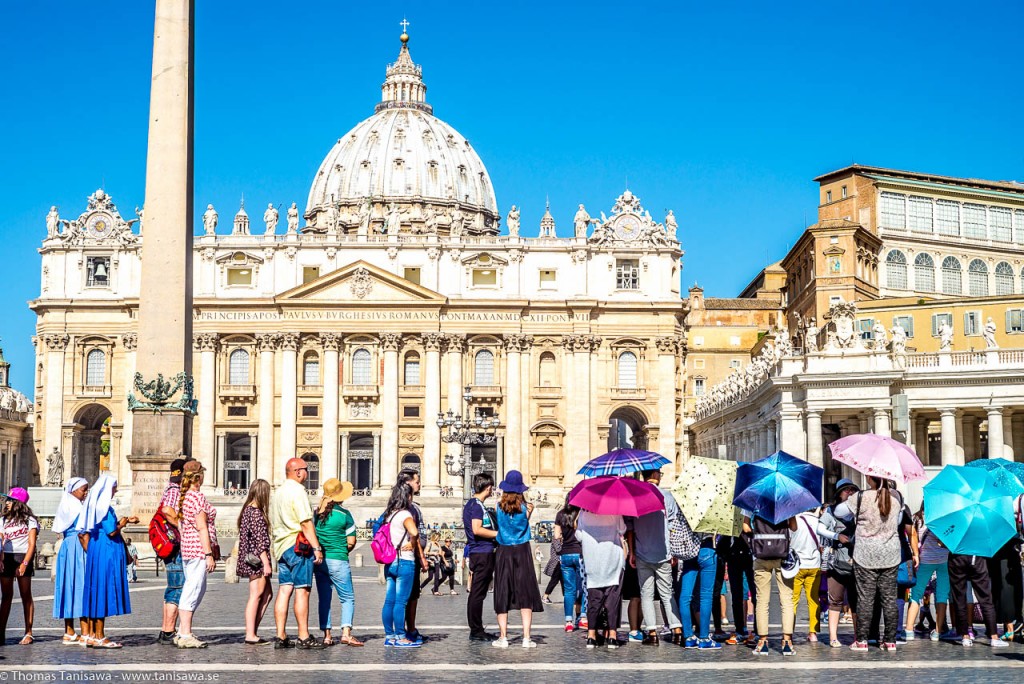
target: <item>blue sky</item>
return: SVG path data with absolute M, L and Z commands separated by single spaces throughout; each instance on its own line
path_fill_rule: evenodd
M 1024 180 L 1024 95 L 1020 87 L 1020 26 L 1024 24 L 1024 2 L 859 2 L 851 6 L 817 2 L 402 2 L 219 2 L 198 0 L 196 42 L 196 207 L 213 202 L 224 218 L 232 215 L 243 192 L 250 207 L 296 201 L 303 207 L 316 168 L 336 140 L 373 111 L 386 64 L 397 56 L 400 19 L 409 17 L 412 57 L 422 65 L 434 113 L 470 138 L 490 172 L 503 215 L 512 203 L 520 204 L 525 235 L 535 234 L 548 195 L 560 232 L 568 235 L 576 203 L 584 202 L 592 214 L 608 210 L 627 182 L 656 218 L 674 208 L 684 249 L 683 289 L 697 280 L 710 295 L 734 296 L 766 262 L 779 259 L 816 215 L 815 175 L 856 162 L 952 175 Z M 34 318 L 25 303 L 39 294 L 39 248 L 47 208 L 57 203 L 65 216 L 78 216 L 89 194 L 102 185 L 128 216 L 143 200 L 153 9 L 152 0 L 53 0 L 5 5 L 4 72 L 7 104 L 0 109 L 6 206 L 0 217 L 4 259 L 0 330 L 14 385 L 30 393 Z

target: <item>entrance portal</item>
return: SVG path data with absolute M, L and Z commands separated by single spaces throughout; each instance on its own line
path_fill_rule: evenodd
M 646 450 L 648 446 L 647 418 L 640 410 L 634 407 L 627 406 L 616 409 L 611 415 L 609 422 L 608 442 L 607 446 L 609 451 L 622 448 L 631 449 L 641 449 Z
M 109 470 L 110 460 L 110 432 L 109 423 L 112 413 L 102 404 L 90 404 L 79 410 L 75 418 L 75 431 L 72 441 L 71 471 L 68 476 L 83 477 L 91 482 L 95 481 L 101 470 Z

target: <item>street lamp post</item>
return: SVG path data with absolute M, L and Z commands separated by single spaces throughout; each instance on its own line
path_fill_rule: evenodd
M 439 412 L 436 423 L 441 430 L 448 429 L 440 435 L 443 442 L 462 444 L 461 461 L 454 458 L 452 454 L 446 454 L 444 461 L 449 476 L 459 476 L 463 478 L 463 499 L 467 500 L 473 494 L 471 490 L 473 477 L 484 470 L 486 463 L 472 460 L 472 446 L 477 445 L 491 444 L 497 441 L 496 429 L 500 424 L 498 417 L 483 415 L 478 409 L 471 413 L 470 408 L 472 398 L 471 387 L 467 385 L 463 395 L 465 409 L 463 413 L 455 414 L 451 408 L 446 412 Z

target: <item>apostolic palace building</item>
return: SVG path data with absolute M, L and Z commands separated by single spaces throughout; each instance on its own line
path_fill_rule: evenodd
M 304 208 L 289 200 L 221 217 L 213 206 L 201 201 L 193 256 L 195 409 L 191 453 L 207 465 L 210 495 L 230 498 L 258 478 L 281 483 L 286 459 L 298 454 L 310 463 L 310 490 L 331 476 L 349 480 L 364 493 L 383 495 L 402 467 L 419 468 L 426 498 L 463 490 L 463 472 L 522 470 L 533 490 L 559 499 L 584 462 L 620 445 L 650 448 L 672 459 L 667 482 L 689 454 L 751 461 L 779 448 L 825 466 L 832 481 L 845 473 L 828 455 L 827 443 L 847 433 L 876 431 L 912 444 L 930 467 L 992 455 L 1024 457 L 1024 185 L 854 165 L 819 177 L 819 216 L 783 259 L 765 266 L 736 297 L 705 296 L 700 286 L 680 295 L 682 250 L 673 213 L 654 219 L 629 188 L 591 213 L 579 204 L 571 225 L 557 226 L 549 210 L 537 226 L 521 226 L 517 205 L 499 208 L 487 169 L 468 140 L 432 113 L 420 67 L 412 62 L 405 33 L 397 60 L 387 66 L 381 99 L 372 115 L 338 138 L 313 176 Z M 134 380 L 141 244 L 145 237 L 145 209 L 126 219 L 102 189 L 70 218 L 51 208 L 42 248 L 41 292 L 29 306 L 37 313 L 35 405 L 0 405 L 0 434 L 21 435 L 0 442 L 0 484 L 56 485 L 67 476 L 112 471 L 127 494 L 132 483 L 131 404 L 151 389 Z M 455 434 L 471 420 L 487 438 L 470 445 Z

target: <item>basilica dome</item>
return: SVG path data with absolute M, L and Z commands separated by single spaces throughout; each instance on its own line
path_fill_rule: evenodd
M 448 124 L 433 116 L 432 108 L 426 101 L 421 66 L 413 64 L 408 47 L 408 36 L 404 34 L 398 60 L 387 66 L 381 101 L 373 114 L 337 141 L 320 166 L 310 190 L 305 214 L 310 232 L 368 233 L 385 232 L 497 234 L 499 213 L 487 169 L 468 141 Z

